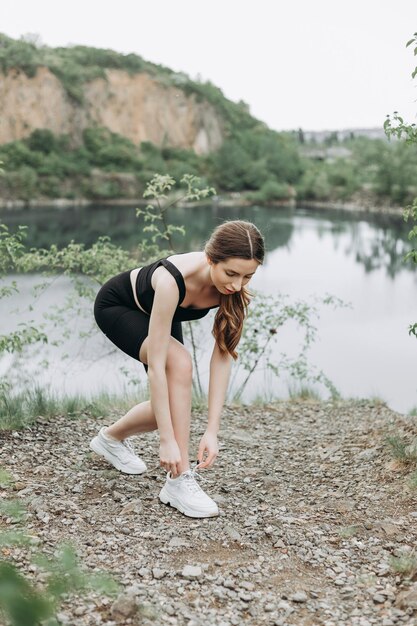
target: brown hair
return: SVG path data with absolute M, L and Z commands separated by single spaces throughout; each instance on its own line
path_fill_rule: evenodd
M 262 264 L 265 252 L 263 236 L 253 223 L 241 220 L 235 220 L 226 222 L 216 227 L 206 244 L 204 250 L 214 264 L 232 257 L 247 259 L 254 259 Z M 239 342 L 243 328 L 243 322 L 246 315 L 251 294 L 243 285 L 241 291 L 230 295 L 220 294 L 220 304 L 215 319 L 212 333 L 215 338 L 221 353 L 228 353 L 236 360 L 238 355 L 235 349 Z

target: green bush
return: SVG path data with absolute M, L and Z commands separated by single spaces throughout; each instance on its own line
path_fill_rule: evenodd
M 292 184 L 299 180 L 304 168 L 294 139 L 288 136 L 282 136 L 277 133 L 263 129 L 254 129 L 256 130 L 239 132 L 236 137 L 225 141 L 218 151 L 210 157 L 211 168 L 215 184 L 221 189 L 226 191 L 259 190 L 269 180 Z
M 121 196 L 121 191 L 119 181 L 116 179 L 106 179 L 96 180 L 92 180 L 84 183 L 84 192 L 86 196 L 92 199 L 108 199 L 117 198 Z
M 144 169 L 153 174 L 151 175 L 155 175 L 155 173 L 165 174 L 168 172 L 168 168 L 166 162 L 162 156 L 161 151 L 159 148 L 150 142 L 141 142 L 140 147 L 140 151 L 142 159 L 143 159 Z
M 37 168 L 41 166 L 43 159 L 43 154 L 39 152 L 34 152 L 22 141 L 15 141 L 5 144 L 0 147 L 0 158 L 4 163 L 5 171 L 13 171 L 23 166 L 27 166 Z
M 35 129 L 26 141 L 27 145 L 31 151 L 35 151 L 41 152 L 47 154 L 56 150 L 57 146 L 56 143 L 56 139 L 54 135 L 51 130 L 45 129 Z
M 270 174 L 267 167 L 266 159 L 260 159 L 260 160 L 252 162 L 250 166 L 246 172 L 244 178 L 244 185 L 245 189 L 254 190 L 259 190 L 265 182 L 266 183 L 270 178 Z
M 250 170 L 251 165 L 251 161 L 250 157 L 238 141 L 233 139 L 225 141 L 216 154 L 212 156 L 214 184 L 221 189 L 227 191 L 238 191 L 242 189 L 242 182 Z
M 49 198 L 57 198 L 61 196 L 61 190 L 60 179 L 55 176 L 45 176 L 39 178 L 39 184 L 38 189 L 41 195 L 46 196 Z
M 276 182 L 278 181 L 269 180 L 265 182 L 260 191 L 260 195 L 265 201 L 269 201 L 285 199 L 289 198 L 289 188 L 288 184 Z
M 10 38 L 3 34 L 0 34 L 0 67 L 4 73 L 11 69 L 20 69 L 25 72 L 27 76 L 31 77 L 35 76 L 38 67 L 41 63 L 42 55 L 41 51 L 32 44 L 21 40 L 17 41 Z
M 27 166 L 23 166 L 13 172 L 6 172 L 4 176 L 6 187 L 12 196 L 18 199 L 27 201 L 35 198 L 38 194 L 38 176 L 36 172 L 33 168 Z
M 300 181 L 296 187 L 297 197 L 300 199 L 325 200 L 325 201 L 330 199 L 332 190 L 327 173 L 324 168 L 319 165 L 314 164 L 314 166 L 305 171 Z

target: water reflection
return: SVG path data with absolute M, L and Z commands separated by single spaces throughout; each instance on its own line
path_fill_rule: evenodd
M 281 247 L 291 250 L 295 233 L 313 230 L 320 240 L 331 236 L 336 251 L 343 240 L 346 255 L 355 259 L 368 273 L 384 267 L 389 278 L 394 278 L 399 271 L 414 271 L 412 264 L 403 264 L 403 257 L 413 247 L 407 238 L 411 225 L 405 223 L 400 216 L 368 214 L 340 211 L 262 207 L 206 207 L 169 209 L 167 219 L 176 226 L 185 225 L 187 237 L 174 236 L 175 249 L 180 252 L 202 248 L 207 238 L 215 226 L 225 220 L 236 219 L 246 219 L 255 222 L 265 236 L 267 250 L 274 250 Z M 119 206 L 97 206 L 86 208 L 59 209 L 48 207 L 25 210 L 3 211 L 0 215 L 0 220 L 14 230 L 20 223 L 28 226 L 28 247 L 48 247 L 53 243 L 61 247 L 73 240 L 90 246 L 102 235 L 109 235 L 114 243 L 133 251 L 142 238 L 143 218 L 136 218 L 135 207 Z

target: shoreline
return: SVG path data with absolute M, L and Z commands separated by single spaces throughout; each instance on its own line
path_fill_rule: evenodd
M 201 206 L 211 206 L 211 208 L 249 206 L 257 206 L 281 208 L 327 209 L 341 211 L 402 216 L 404 207 L 396 205 L 383 204 L 377 205 L 370 203 L 369 199 L 349 201 L 324 201 L 295 199 L 274 201 L 263 203 L 249 201 L 243 194 L 236 192 L 232 194 L 215 196 L 202 202 L 179 202 L 177 206 L 181 208 Z M 35 210 L 41 208 L 51 208 L 59 210 L 64 210 L 74 208 L 90 208 L 98 205 L 105 206 L 127 206 L 144 208 L 150 203 L 142 199 L 120 198 L 96 200 L 89 200 L 85 198 L 72 199 L 60 198 L 53 199 L 37 199 L 28 201 L 22 200 L 0 200 L 0 212 L 5 211 Z

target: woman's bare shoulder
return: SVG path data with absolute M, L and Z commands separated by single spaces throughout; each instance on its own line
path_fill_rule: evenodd
M 179 254 L 175 254 L 168 257 L 167 256 L 167 260 L 174 264 L 181 273 L 185 279 L 193 275 L 198 272 L 201 268 L 205 261 L 205 255 L 204 251 L 192 251 L 185 253 Z

